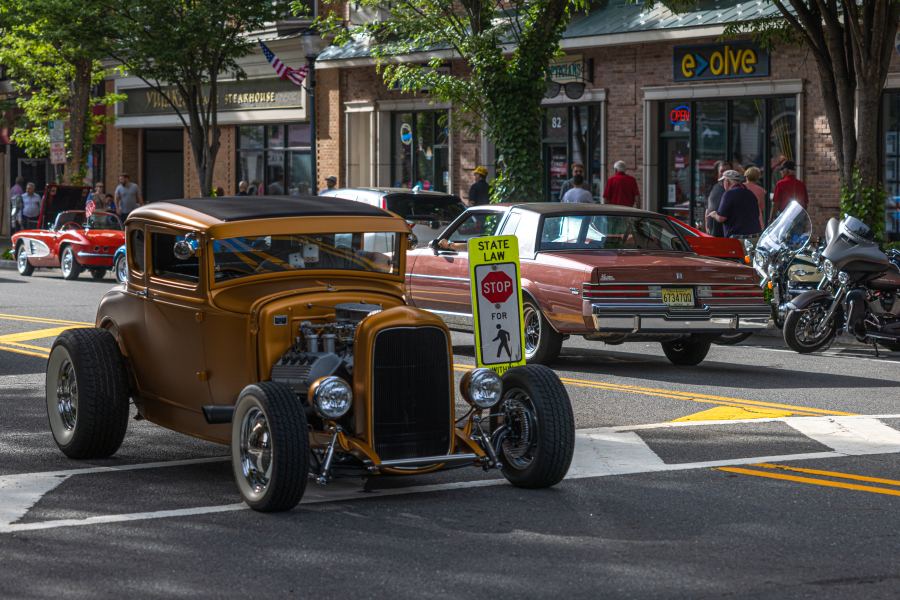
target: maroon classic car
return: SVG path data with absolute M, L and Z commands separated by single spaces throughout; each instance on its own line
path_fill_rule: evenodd
M 671 363 L 692 366 L 703 361 L 712 342 L 722 335 L 765 329 L 770 313 L 752 268 L 734 262 L 699 256 L 675 227 L 663 215 L 635 209 L 606 205 L 532 203 L 513 205 L 490 205 L 470 208 L 447 227 L 429 247 L 407 252 L 407 284 L 410 303 L 440 315 L 453 329 L 472 330 L 468 257 L 463 244 L 471 237 L 515 234 L 519 240 L 524 304 L 526 357 L 530 362 L 549 363 L 558 356 L 563 340 L 572 334 L 613 344 L 629 340 L 659 341 Z M 440 249 L 442 239 L 448 239 L 455 250 Z
M 116 251 L 124 242 L 124 228 L 118 216 L 113 213 L 94 211 L 89 216 L 85 210 L 86 197 L 91 188 L 74 186 L 49 185 L 45 193 L 36 229 L 23 230 L 14 234 L 11 239 L 15 254 L 18 272 L 24 276 L 30 276 L 36 267 L 60 268 L 65 279 L 76 279 L 84 269 L 88 269 L 94 279 L 102 279 L 113 265 L 113 258 Z

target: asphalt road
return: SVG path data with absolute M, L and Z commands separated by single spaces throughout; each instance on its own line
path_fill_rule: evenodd
M 110 460 L 78 462 L 63 457 L 48 432 L 44 395 L 45 355 L 60 328 L 92 321 L 98 299 L 114 282 L 63 281 L 56 271 L 39 271 L 30 280 L 0 269 L 0 598 L 308 597 L 439 598 L 463 596 L 613 598 L 895 598 L 900 587 L 900 510 L 900 392 L 897 385 L 899 356 L 841 343 L 821 355 L 800 356 L 787 351 L 776 337 L 759 337 L 737 347 L 714 347 L 706 361 L 693 369 L 670 366 L 656 343 L 608 346 L 571 339 L 555 367 L 572 399 L 579 436 L 570 478 L 551 490 L 532 491 L 513 488 L 496 474 L 467 469 L 413 478 L 339 481 L 326 488 L 310 487 L 303 504 L 289 514 L 261 515 L 245 509 L 235 490 L 224 448 L 133 420 L 121 450 Z M 473 363 L 471 335 L 454 334 L 456 361 L 462 368 Z

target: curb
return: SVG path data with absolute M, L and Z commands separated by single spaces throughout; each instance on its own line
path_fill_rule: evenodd
M 16 270 L 16 262 L 12 260 L 0 260 L 0 270 L 4 269 L 11 270 Z

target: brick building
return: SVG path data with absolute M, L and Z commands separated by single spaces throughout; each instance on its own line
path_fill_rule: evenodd
M 698 223 L 701 219 L 706 196 L 715 179 L 714 162 L 723 158 L 762 169 L 762 185 L 771 192 L 783 161 L 794 160 L 809 189 L 816 232 L 826 218 L 837 214 L 839 201 L 838 173 L 813 58 L 805 48 L 782 46 L 769 51 L 746 40 L 719 40 L 728 22 L 770 14 L 773 8 L 758 3 L 721 0 L 711 9 L 680 15 L 615 0 L 572 21 L 560 42 L 566 56 L 554 63 L 545 104 L 543 159 L 545 199 L 554 201 L 574 162 L 584 163 L 597 200 L 616 160 L 624 160 L 640 185 L 644 207 Z M 484 163 L 492 173 L 498 156 L 488 141 L 453 129 L 451 107 L 432 100 L 427 93 L 403 94 L 385 87 L 364 44 L 327 48 L 315 64 L 327 98 L 320 89 L 318 118 L 319 172 L 338 175 L 339 186 L 394 185 L 444 190 L 466 197 L 473 167 Z M 886 209 L 887 229 L 892 238 L 900 238 L 895 199 L 900 192 L 900 66 L 896 59 L 886 89 L 884 174 L 890 197 Z M 448 53 L 434 52 L 406 58 L 421 63 L 440 55 L 451 73 L 465 68 Z M 443 127 L 442 115 L 451 123 Z

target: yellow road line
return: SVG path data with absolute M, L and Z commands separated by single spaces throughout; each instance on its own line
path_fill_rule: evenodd
M 562 383 L 580 387 L 636 394 L 640 395 L 673 399 L 701 403 L 744 408 L 757 408 L 757 407 L 788 410 L 793 414 L 801 416 L 812 416 L 835 415 L 848 416 L 854 414 L 840 411 L 834 411 L 809 407 L 767 402 L 673 390 L 650 388 L 628 385 L 561 377 Z M 473 370 L 474 365 L 455 364 L 454 368 L 461 371 Z
M 783 465 L 764 463 L 751 465 L 757 467 L 802 473 L 812 475 L 818 475 L 836 478 L 868 482 L 896 486 L 900 487 L 900 480 L 895 480 L 845 473 L 795 467 Z
M 44 353 L 40 353 L 31 351 L 8 346 L 0 346 L 0 351 L 4 351 L 42 358 L 48 358 L 49 354 L 49 349 Z
M 829 480 L 789 475 L 781 473 L 759 471 L 736 467 L 718 467 L 717 470 L 727 472 L 794 482 L 825 487 L 829 487 L 895 496 L 900 496 L 900 490 L 896 490 L 871 486 L 862 485 L 839 482 Z
M 13 347 L 29 349 L 45 352 L 49 352 L 51 350 L 45 346 L 41 346 L 23 343 L 7 342 L 3 345 L 13 346 Z
M 0 320 L 14 320 L 30 322 L 78 326 L 93 327 L 95 323 L 73 321 L 25 316 L 20 315 L 4 314 L 0 313 Z
M 0 335 L 0 344 L 9 343 L 21 342 L 57 336 L 64 331 L 74 327 L 70 325 L 65 325 L 67 326 L 28 331 L 14 334 Z

